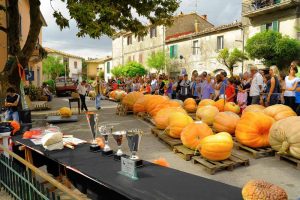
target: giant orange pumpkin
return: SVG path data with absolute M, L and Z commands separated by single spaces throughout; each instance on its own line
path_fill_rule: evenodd
M 181 107 L 181 103 L 179 101 L 171 100 L 167 103 L 172 107 Z
M 199 151 L 201 155 L 205 158 L 209 160 L 215 161 L 219 161 L 224 160 L 230 157 L 233 146 L 233 142 L 232 138 L 230 134 L 225 132 L 222 132 L 217 134 L 208 136 L 203 139 L 202 140 L 199 147 Z
M 134 113 L 145 112 L 146 112 L 146 106 L 148 101 L 151 97 L 151 95 L 144 95 L 144 96 L 138 99 L 135 103 L 133 107 L 133 109 Z
M 241 118 L 238 122 L 236 128 L 235 134 L 238 141 L 239 142 L 244 145 L 255 148 L 269 146 L 269 131 L 271 127 L 275 120 L 271 117 L 261 112 L 247 112 L 243 114 Z
M 236 127 L 238 120 L 239 122 L 240 117 L 236 114 L 232 112 L 221 112 L 216 115 L 214 120 L 213 127 L 217 132 L 227 132 L 234 135 Z
M 198 108 L 197 112 L 196 113 L 196 117 L 205 123 L 209 125 L 212 125 L 214 121 L 215 117 L 219 112 L 219 111 L 215 106 L 211 106 L 209 105 L 207 106 L 206 106 Z
M 190 98 L 186 99 L 184 102 L 184 106 L 183 104 L 184 109 L 188 112 L 196 112 L 197 108 L 197 104 L 195 100 L 196 99 Z
M 276 121 L 287 118 L 287 117 L 296 116 L 298 115 L 288 106 L 280 104 L 278 104 L 276 105 L 270 106 L 264 109 L 264 113 L 274 118 Z
M 156 95 L 151 95 L 151 96 L 147 102 L 146 109 L 146 110 L 149 114 L 157 105 L 164 103 L 168 101 L 169 100 L 163 97 L 164 96 Z
M 261 180 L 252 180 L 247 183 L 244 186 L 242 190 L 242 195 L 244 200 L 288 200 L 288 197 L 286 192 L 281 188 L 271 183 Z
M 221 112 L 225 111 L 224 110 L 225 105 L 226 103 L 225 99 L 220 99 L 214 103 L 214 107 L 215 105 L 219 110 Z
M 127 106 L 128 110 L 133 110 L 133 107 L 136 102 L 138 99 L 143 97 L 144 96 L 143 93 L 139 92 L 132 92 L 128 94 L 122 99 L 122 104 L 126 106 Z
M 212 105 L 212 107 L 215 103 L 216 102 L 210 99 L 204 99 L 200 101 L 198 105 L 198 108 L 203 107 L 208 105 Z
M 264 112 L 262 111 L 266 108 L 264 106 L 255 104 L 254 105 L 250 105 L 246 107 L 243 111 L 244 112 L 242 113 L 251 111 L 254 112 Z
M 193 150 L 197 149 L 202 139 L 206 137 L 206 136 L 213 135 L 213 133 L 211 129 L 207 124 L 200 122 L 194 122 L 185 127 L 181 133 L 181 140 L 183 144 L 184 145 L 189 148 Z
M 224 107 L 224 111 L 228 111 L 238 114 L 240 113 L 240 107 L 236 104 L 233 102 L 227 102 Z
M 154 117 L 153 119 L 154 119 L 155 124 L 158 129 L 162 129 L 163 130 L 167 128 L 168 126 L 168 122 L 169 116 L 173 114 L 175 112 L 181 112 L 185 114 L 186 114 L 186 111 L 184 109 L 175 107 L 171 107 L 167 108 L 164 108 L 159 111 Z
M 167 131 L 168 135 L 174 138 L 180 138 L 182 130 L 188 125 L 193 122 L 193 119 L 189 116 L 188 115 L 181 112 L 175 112 L 170 115 L 169 114 L 168 125 Z

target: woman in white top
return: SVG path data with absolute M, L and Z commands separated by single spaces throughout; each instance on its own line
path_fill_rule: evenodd
M 214 90 L 215 94 L 214 96 L 214 100 L 218 100 L 220 95 L 220 89 L 222 84 L 222 80 L 220 74 L 219 74 L 217 75 L 216 75 L 214 83 Z
M 285 77 L 285 86 L 286 90 L 284 91 L 284 95 L 285 105 L 289 106 L 294 110 L 296 110 L 295 95 L 295 90 L 297 86 L 298 80 L 298 78 L 294 75 L 299 72 L 298 71 L 297 67 L 290 67 L 289 74 L 289 75 Z

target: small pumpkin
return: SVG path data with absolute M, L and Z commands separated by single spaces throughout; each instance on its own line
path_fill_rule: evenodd
M 219 112 L 215 117 L 213 125 L 214 130 L 218 132 L 227 132 L 233 135 L 235 132 L 236 126 L 238 122 L 240 119 L 240 117 L 236 114 L 232 112 Z
M 170 114 L 171 116 L 173 112 L 181 112 L 185 114 L 186 114 L 186 111 L 183 109 L 179 107 L 180 108 L 174 107 L 170 107 L 168 108 L 164 108 L 159 111 L 154 117 L 153 119 L 154 119 L 155 124 L 158 129 L 162 129 L 163 130 L 167 128 L 168 126 L 168 121 Z
M 163 167 L 169 167 L 170 165 L 165 158 L 160 158 L 153 161 L 153 163 L 157 165 L 159 165 Z
M 183 144 L 184 145 L 189 148 L 193 150 L 197 149 L 202 139 L 206 137 L 206 136 L 213 135 L 213 133 L 211 129 L 207 124 L 200 122 L 194 122 L 185 127 L 181 133 L 181 140 Z
M 191 98 L 187 98 L 184 102 L 184 105 L 183 106 L 186 111 L 191 113 L 196 112 L 197 108 L 197 104 L 195 100 L 196 99 Z
M 276 121 L 287 118 L 287 117 L 296 116 L 298 115 L 288 106 L 280 104 L 276 104 L 268 107 L 264 109 L 264 113 L 274 118 Z
M 225 99 L 220 99 L 214 103 L 214 106 L 218 108 L 221 113 L 222 111 L 223 113 L 224 109 L 226 103 Z
M 216 102 L 210 99 L 204 99 L 200 101 L 198 105 L 198 108 L 203 107 L 209 105 L 213 106 L 215 103 Z
M 262 180 L 251 180 L 245 184 L 242 190 L 242 195 L 244 200 L 257 200 L 261 199 L 268 200 L 288 200 L 288 196 L 286 192 L 281 188 L 280 187 Z
M 209 106 L 206 106 L 198 108 L 197 112 L 196 113 L 196 117 L 208 125 L 212 125 L 214 121 L 215 117 L 219 112 L 218 108 L 217 107 L 208 105 Z
M 240 113 L 240 107 L 236 104 L 233 102 L 227 102 L 224 107 L 224 111 L 228 111 L 238 114 Z
M 202 140 L 199 147 L 199 151 L 202 156 L 207 159 L 213 161 L 219 161 L 224 160 L 230 157 L 233 146 L 233 142 L 232 138 L 230 134 L 225 132 L 222 132 L 217 134 L 208 136 L 203 139 Z
M 72 112 L 70 108 L 66 107 L 63 107 L 59 109 L 58 112 L 62 117 L 71 117 L 72 116 Z
M 300 159 L 300 125 L 299 127 L 300 121 L 300 117 L 288 117 L 290 118 L 283 119 L 274 123 L 271 128 L 270 131 L 269 140 L 271 147 L 277 151 L 282 154 L 287 154 L 299 159 Z
M 128 94 L 122 99 L 122 104 L 126 106 L 127 106 L 128 110 L 133 110 L 133 107 L 137 100 L 143 97 L 144 96 L 143 93 L 139 92 L 132 92 Z
M 193 119 L 189 116 L 188 115 L 181 112 L 173 112 L 169 117 L 168 121 L 168 125 L 167 132 L 170 137 L 177 138 L 179 139 L 181 135 L 182 130 L 188 125 L 193 122 Z
M 261 112 L 247 112 L 243 114 L 241 118 L 238 122 L 236 128 L 235 134 L 238 141 L 239 142 L 244 145 L 255 148 L 264 147 L 269 146 L 269 131 L 272 125 L 275 121 L 273 118 Z
M 12 131 L 12 135 L 13 135 L 18 131 L 20 130 L 20 123 L 17 121 L 11 121 L 10 124 L 12 126 L 13 130 Z
M 255 104 L 254 105 L 250 105 L 246 107 L 243 111 L 243 113 L 251 111 L 254 112 L 264 112 L 262 111 L 266 108 L 264 106 Z

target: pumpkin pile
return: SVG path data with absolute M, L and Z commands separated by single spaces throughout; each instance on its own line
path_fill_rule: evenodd
M 193 119 L 188 115 L 184 113 L 180 112 L 173 112 L 170 116 L 169 114 L 168 122 L 168 126 L 166 130 L 168 135 L 173 138 L 181 138 L 181 133 L 184 128 L 190 124 L 193 123 Z
M 227 111 L 225 112 L 220 112 L 216 115 L 214 119 L 213 126 L 214 130 L 218 132 L 226 132 L 231 134 L 234 135 L 238 121 L 240 120 L 240 117 L 236 114 L 232 112 Z
M 191 98 L 187 98 L 184 102 L 183 106 L 186 111 L 190 113 L 192 113 L 196 112 L 197 108 L 197 104 L 195 100 L 196 99 Z
M 263 112 L 267 115 L 268 115 L 276 120 L 276 121 L 287 118 L 287 117 L 296 116 L 298 115 L 288 106 L 280 104 L 276 104 L 268 107 L 263 110 Z
M 197 109 L 196 115 L 197 119 L 201 119 L 200 120 L 208 125 L 212 125 L 214 121 L 215 117 L 219 112 L 218 108 L 214 106 L 209 105 L 207 106 L 201 107 Z
M 126 106 L 127 106 L 128 110 L 133 110 L 134 105 L 138 99 L 142 98 L 144 96 L 143 93 L 139 92 L 131 92 L 122 99 L 122 104 Z
M 168 108 L 164 108 L 159 111 L 153 119 L 154 119 L 155 124 L 158 129 L 165 130 L 168 126 L 168 122 L 170 114 L 171 115 L 175 112 L 181 112 L 185 114 L 186 114 L 186 112 L 183 108 L 179 107 L 170 107 Z
M 72 112 L 70 108 L 66 107 L 63 107 L 59 109 L 58 112 L 60 116 L 61 114 L 61 117 L 71 117 L 72 116 Z
M 138 99 L 133 106 L 133 112 L 136 113 L 145 113 L 146 111 L 146 106 L 148 102 L 151 98 L 151 95 L 144 95 L 144 96 Z
M 125 91 L 118 89 L 117 90 L 111 91 L 109 94 L 109 98 L 114 100 L 117 101 L 121 101 L 123 97 L 124 98 L 125 97 L 127 93 Z

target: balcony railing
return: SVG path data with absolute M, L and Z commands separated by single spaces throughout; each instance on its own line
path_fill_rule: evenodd
M 242 12 L 244 17 L 253 17 L 269 13 L 282 9 L 284 9 L 292 7 L 300 4 L 300 0 L 245 0 L 243 4 L 243 10 Z

